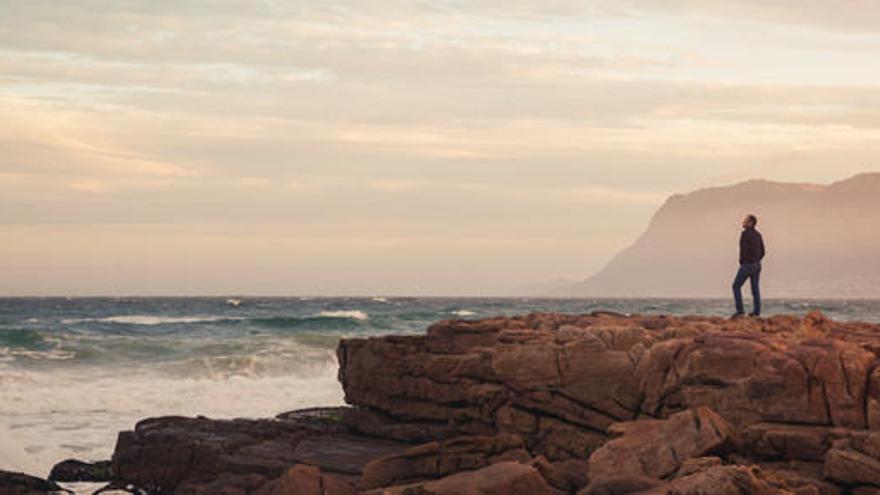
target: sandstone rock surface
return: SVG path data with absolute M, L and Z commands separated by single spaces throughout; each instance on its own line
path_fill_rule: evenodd
M 155 493 L 282 495 L 292 493 L 348 495 L 354 493 L 415 495 L 434 494 L 556 493 L 581 494 L 761 494 L 836 495 L 877 492 L 880 482 L 880 326 L 864 323 L 840 323 L 813 312 L 805 317 L 786 316 L 733 320 L 703 316 L 673 317 L 596 313 L 581 315 L 542 314 L 439 322 L 421 336 L 391 336 L 341 340 L 338 349 L 340 381 L 350 407 L 289 413 L 270 420 L 215 421 L 204 418 L 155 418 L 140 422 L 133 431 L 121 433 L 111 467 L 117 482 L 134 484 Z

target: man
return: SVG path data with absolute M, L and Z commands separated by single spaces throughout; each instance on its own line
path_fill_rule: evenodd
M 741 289 L 746 280 L 750 280 L 754 304 L 754 309 L 750 316 L 761 316 L 761 300 L 759 284 L 761 269 L 761 262 L 765 254 L 765 249 L 762 236 L 756 229 L 757 219 L 755 215 L 747 215 L 742 223 L 743 231 L 740 238 L 740 267 L 732 285 L 736 307 L 736 313 L 732 316 L 736 319 L 745 315 Z

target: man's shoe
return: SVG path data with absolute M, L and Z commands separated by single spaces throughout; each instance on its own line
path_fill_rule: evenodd
M 761 315 L 756 313 L 750 313 L 749 316 L 752 317 L 760 318 Z
M 743 318 L 745 315 L 745 313 L 738 312 L 734 314 L 729 318 L 732 320 Z

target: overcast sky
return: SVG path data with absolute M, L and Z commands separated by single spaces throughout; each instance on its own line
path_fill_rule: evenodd
M 704 0 L 488 1 L 72 1 L 0 1 L 0 294 L 227 294 L 326 295 L 435 294 L 494 295 L 560 277 L 585 278 L 601 267 L 618 250 L 633 242 L 669 194 L 756 178 L 825 183 L 880 168 L 880 2 L 875 0 L 721 1 Z

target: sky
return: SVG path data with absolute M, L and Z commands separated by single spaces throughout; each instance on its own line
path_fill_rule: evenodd
M 668 195 L 757 178 L 783 181 L 829 183 L 861 172 L 880 171 L 880 0 L 767 0 L 423 1 L 23 1 L 0 0 L 0 295 L 498 295 L 530 292 L 555 279 L 582 279 L 596 272 L 619 250 L 633 242 Z

